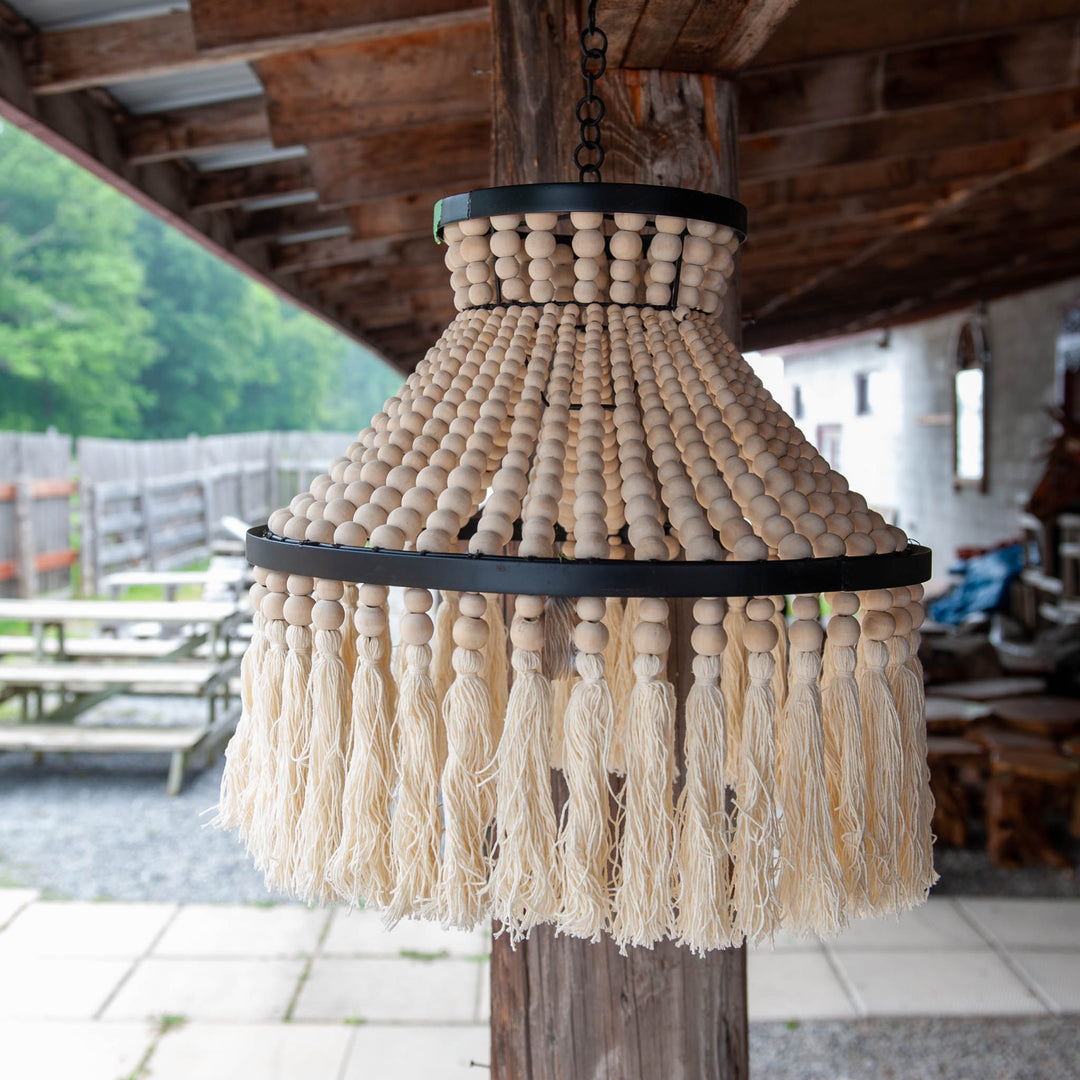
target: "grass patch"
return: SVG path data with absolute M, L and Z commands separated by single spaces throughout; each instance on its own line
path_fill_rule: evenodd
M 183 1026 L 188 1022 L 188 1018 L 184 1015 L 180 1014 L 166 1014 L 161 1016 L 159 1020 L 158 1031 L 159 1036 L 167 1033 L 168 1031 L 177 1029 Z
M 794 1031 L 799 1029 L 801 1025 L 799 1020 L 792 1019 L 787 1021 L 786 1021 L 785 1025 L 788 1030 Z
M 355 1016 L 343 1020 L 342 1023 L 348 1026 L 364 1026 L 368 1022 L 364 1017 Z
M 447 958 L 451 955 L 447 949 L 431 952 L 427 952 L 418 950 L 400 949 L 398 955 L 402 958 L 427 962 L 431 962 Z

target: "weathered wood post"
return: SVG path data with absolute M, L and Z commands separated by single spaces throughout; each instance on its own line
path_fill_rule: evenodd
M 748 1075 L 745 951 L 734 948 L 699 959 L 667 942 L 652 950 L 629 948 L 623 957 L 609 938 L 595 945 L 541 927 L 513 951 L 504 937 L 494 940 L 492 964 L 492 1077 L 501 1080 L 742 1080 Z M 578 180 L 571 156 L 579 138 L 573 107 L 582 94 L 578 40 L 581 30 L 579 5 L 573 0 L 493 0 L 494 96 L 494 184 Z M 736 196 L 736 90 L 732 83 L 714 77 L 672 72 L 608 70 L 596 87 L 606 106 L 602 129 L 604 181 L 667 184 Z M 690 676 L 689 601 L 676 603 L 670 668 L 680 702 L 685 702 Z M 740 341 L 736 276 L 725 302 L 725 328 L 736 342 Z

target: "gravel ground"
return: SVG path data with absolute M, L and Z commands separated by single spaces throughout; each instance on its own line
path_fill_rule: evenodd
M 222 759 L 211 768 L 191 767 L 183 791 L 176 799 L 165 796 L 166 755 L 47 755 L 42 765 L 34 765 L 28 752 L 0 756 L 0 882 L 38 886 L 60 897 L 187 902 L 262 902 L 272 898 L 236 838 L 207 826 L 218 797 Z M 938 851 L 936 861 L 941 878 L 935 890 L 938 895 L 1062 897 L 1080 896 L 1080 873 L 1041 867 L 1010 871 L 993 868 L 982 850 Z M 82 718 L 82 722 L 165 724 L 200 722 L 205 705 L 190 699 L 140 699 L 115 697 Z M 1080 866 L 1080 841 L 1071 840 L 1062 828 L 1056 839 Z
M 750 1061 L 753 1080 L 1012 1080 L 1076 1080 L 1080 1075 L 1080 1026 L 1072 1016 L 1031 1019 L 995 1018 L 916 1019 L 805 1022 L 800 1024 L 760 1023 L 750 1024 Z

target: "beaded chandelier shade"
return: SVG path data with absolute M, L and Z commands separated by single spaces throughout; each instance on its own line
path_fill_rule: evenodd
M 698 952 L 788 932 L 834 934 L 849 918 L 896 911 L 924 900 L 934 878 L 918 639 L 929 556 L 852 492 L 771 396 L 721 327 L 719 317 L 746 215 L 737 202 L 696 192 L 628 185 L 561 184 L 484 190 L 443 200 L 435 216 L 459 313 L 397 394 L 321 477 L 249 536 L 249 556 L 256 565 L 254 636 L 243 663 L 243 717 L 228 751 L 218 822 L 237 828 L 272 886 L 312 900 L 357 903 L 465 928 L 490 917 L 516 939 L 543 922 L 567 934 L 646 947 L 668 937 Z M 674 655 L 672 598 L 693 597 L 692 657 Z

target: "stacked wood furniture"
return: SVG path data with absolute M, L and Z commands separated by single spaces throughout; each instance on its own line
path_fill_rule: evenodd
M 1045 696 L 1039 692 L 1038 679 L 1002 679 L 950 684 L 933 688 L 927 700 L 928 745 L 932 784 L 937 804 L 934 821 L 938 843 L 961 846 L 967 841 L 967 824 L 975 810 L 974 794 L 984 789 L 987 850 L 995 865 L 1011 868 L 1030 863 L 1063 867 L 1071 865 L 1067 857 L 1055 847 L 1046 827 L 1046 810 L 1059 807 L 1069 815 L 1071 835 L 1080 836 L 1080 761 L 1076 734 L 1080 729 L 1080 700 Z M 994 695 L 1006 687 L 1022 692 L 1006 697 Z

